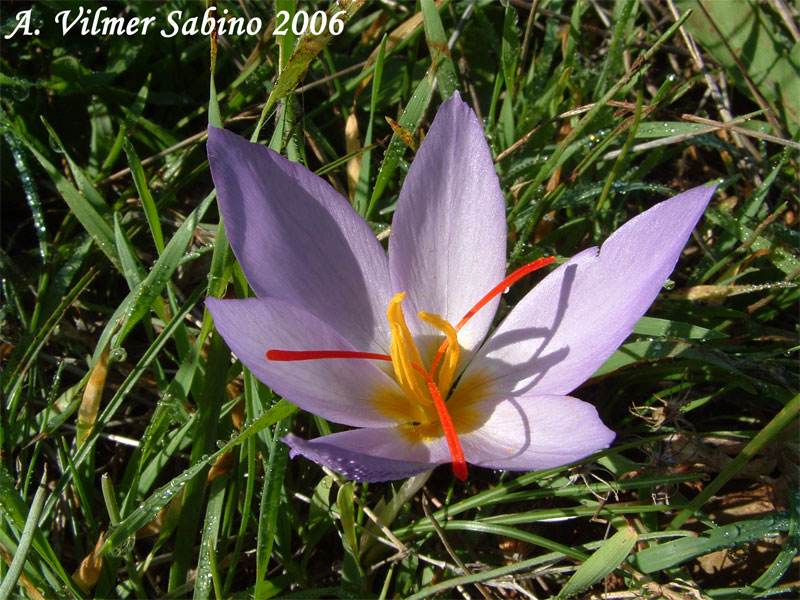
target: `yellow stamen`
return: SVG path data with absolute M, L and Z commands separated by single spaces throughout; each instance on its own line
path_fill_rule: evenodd
M 467 470 L 465 458 L 454 424 L 446 406 L 445 399 L 451 385 L 458 360 L 459 347 L 455 328 L 437 315 L 422 312 L 418 314 L 420 318 L 445 333 L 450 342 L 439 370 L 439 387 L 431 374 L 422 365 L 422 361 L 419 351 L 406 323 L 401 305 L 406 293 L 398 293 L 392 298 L 387 309 L 387 318 L 390 324 L 391 336 L 390 352 L 397 382 L 403 391 L 407 403 L 415 417 L 419 425 L 438 421 L 447 441 L 451 455 L 454 473 L 462 480 L 466 480 Z
M 452 395 L 449 410 L 447 401 L 458 366 L 459 348 L 457 333 L 478 311 L 507 287 L 525 275 L 553 262 L 553 257 L 540 259 L 515 271 L 494 287 L 469 310 L 455 327 L 437 314 L 418 312 L 418 317 L 443 333 L 446 337 L 435 354 L 429 368 L 424 368 L 419 351 L 406 323 L 401 305 L 406 293 L 397 293 L 390 302 L 386 312 L 391 334 L 390 355 L 346 350 L 292 350 L 268 349 L 265 357 L 271 361 L 295 361 L 329 359 L 362 359 L 391 361 L 397 382 L 403 393 L 403 400 L 399 400 L 396 390 L 378 390 L 375 400 L 377 408 L 398 421 L 400 431 L 413 443 L 425 442 L 443 433 L 447 441 L 452 460 L 454 474 L 464 481 L 467 475 L 467 465 L 457 432 L 471 431 L 479 426 L 480 414 L 472 407 L 492 396 L 492 391 L 485 376 L 477 372 L 461 383 Z M 450 417 L 453 409 L 456 419 Z
M 451 388 L 459 359 L 459 345 L 455 327 L 447 321 L 438 315 L 431 313 L 423 312 L 418 313 L 418 317 L 444 333 L 447 339 L 447 345 L 444 357 L 440 364 L 437 379 L 438 388 L 444 398 L 446 398 Z M 431 370 L 430 376 L 434 377 L 434 372 Z
M 390 352 L 397 381 L 410 405 L 425 406 L 429 406 L 434 403 L 428 396 L 426 383 L 419 373 L 413 368 L 413 364 L 422 365 L 422 360 L 413 338 L 407 326 L 402 309 L 401 303 L 406 293 L 398 293 L 392 298 L 387 309 L 387 318 L 390 324 L 391 336 Z

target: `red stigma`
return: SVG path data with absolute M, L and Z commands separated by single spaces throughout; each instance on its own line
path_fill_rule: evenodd
M 433 378 L 437 366 L 449 343 L 446 338 L 437 351 L 429 371 L 412 362 L 411 367 L 422 375 L 434 404 L 451 456 L 453 474 L 464 482 L 467 476 L 467 464 L 455 427 L 447 409 L 446 404 Z M 338 350 L 320 350 L 298 351 L 271 349 L 266 352 L 266 358 L 271 361 L 300 361 L 326 359 L 356 359 L 379 360 L 392 362 L 392 357 L 386 354 Z M 453 329 L 457 332 L 479 311 L 490 301 L 524 276 L 554 262 L 555 257 L 545 257 L 532 262 L 514 271 L 495 286 L 469 310 Z
M 458 323 L 455 327 L 456 333 L 482 308 L 492 299 L 523 277 L 533 272 L 550 264 L 555 261 L 555 257 L 544 257 L 523 266 L 513 272 L 496 285 L 471 308 Z M 432 376 L 440 360 L 448 345 L 448 340 L 445 339 L 439 348 L 432 362 L 430 372 Z
M 417 371 L 423 375 L 437 411 L 442 429 L 446 438 L 451 456 L 452 467 L 455 475 L 462 481 L 466 480 L 467 474 L 467 467 L 464 455 L 455 428 L 444 401 L 435 383 L 429 374 L 419 365 L 413 364 L 412 367 Z
M 266 352 L 266 358 L 271 361 L 286 362 L 325 359 L 365 359 L 391 361 L 391 356 L 383 354 L 351 351 L 323 350 L 301 351 L 295 351 L 271 349 Z
M 467 478 L 467 467 L 462 448 L 453 423 L 442 397 L 435 383 L 426 370 L 417 364 L 411 366 L 424 377 L 439 418 L 450 451 L 454 474 L 462 481 Z M 327 359 L 363 359 L 391 361 L 391 356 L 383 354 L 351 351 L 322 350 L 316 351 L 292 351 L 271 349 L 266 352 L 266 359 L 273 361 L 297 361 Z

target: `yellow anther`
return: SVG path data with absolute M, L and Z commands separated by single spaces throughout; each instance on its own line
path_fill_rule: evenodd
M 452 385 L 458 362 L 459 356 L 459 346 L 455 327 L 447 321 L 438 315 L 432 313 L 420 312 L 418 317 L 444 333 L 447 339 L 447 347 L 444 356 L 439 365 L 438 369 L 437 382 L 438 388 L 443 397 L 446 398 Z M 432 378 L 435 373 L 431 373 Z
M 387 309 L 387 318 L 390 324 L 391 336 L 390 352 L 397 381 L 410 404 L 415 404 L 424 406 L 434 404 L 428 396 L 427 387 L 421 375 L 414 370 L 413 364 L 423 364 L 420 355 L 413 338 L 407 326 L 402 309 L 401 303 L 406 293 L 398 293 L 392 298 Z

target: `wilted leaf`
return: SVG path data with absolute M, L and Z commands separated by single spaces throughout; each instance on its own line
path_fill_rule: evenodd
M 107 376 L 110 342 L 105 345 L 101 353 L 99 358 L 94 367 L 84 392 L 83 399 L 79 408 L 77 419 L 77 435 L 79 443 L 82 443 L 90 433 L 95 423 Z
M 97 581 L 103 565 L 103 557 L 98 555 L 99 551 L 103 544 L 104 540 L 104 533 L 101 533 L 94 548 L 82 561 L 80 565 L 72 577 L 75 582 L 84 593 L 88 594 L 94 587 Z

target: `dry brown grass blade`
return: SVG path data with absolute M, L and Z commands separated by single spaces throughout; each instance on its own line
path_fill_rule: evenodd
M 681 120 L 712 126 L 719 129 L 730 130 L 740 134 L 794 148 L 800 150 L 800 144 L 790 139 L 763 133 L 736 126 L 733 122 L 725 123 L 688 114 L 681 115 Z
M 402 126 L 396 121 L 390 117 L 386 116 L 385 119 L 392 129 L 394 133 L 398 135 L 403 142 L 414 152 L 416 152 L 418 145 L 415 140 L 412 132 Z
M 357 152 L 362 146 L 359 137 L 359 128 L 355 109 L 352 110 L 345 123 L 345 135 L 346 153 L 351 154 Z M 361 169 L 362 159 L 362 154 L 356 154 L 347 161 L 346 169 L 348 186 L 349 198 L 352 204 L 354 199 Z
M 99 407 L 105 385 L 108 369 L 108 364 L 110 345 L 110 341 L 103 350 L 93 369 L 90 377 L 85 389 L 82 401 L 78 411 L 77 422 L 77 436 L 79 444 L 82 444 L 87 437 L 91 432 L 97 417 Z
M 220 456 L 215 462 L 209 471 L 207 478 L 207 483 L 211 483 L 216 477 L 223 475 L 231 471 L 235 464 L 235 449 Z
M 721 303 L 726 297 L 749 293 L 763 291 L 775 288 L 796 287 L 796 283 L 785 281 L 781 281 L 767 284 L 759 284 L 745 285 L 741 284 L 729 285 L 699 285 L 667 293 L 663 295 L 664 298 L 673 299 L 680 299 Z
M 101 533 L 94 548 L 82 561 L 78 568 L 72 576 L 73 580 L 86 595 L 93 589 L 99 577 L 103 564 L 103 557 L 98 554 L 104 542 L 104 533 Z

